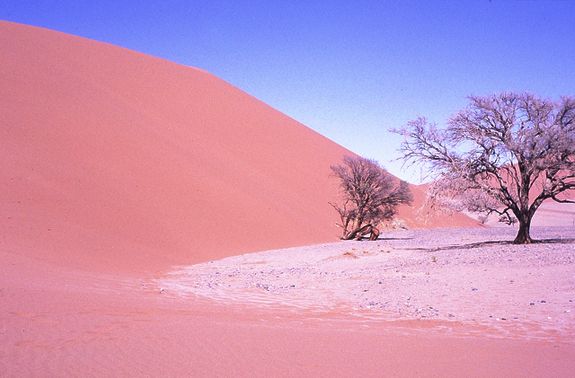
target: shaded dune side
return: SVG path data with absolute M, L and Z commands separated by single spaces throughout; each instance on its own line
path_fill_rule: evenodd
M 428 184 L 410 185 L 414 200 L 412 206 L 404 206 L 399 209 L 398 218 L 403 220 L 405 224 L 408 228 L 438 228 L 443 227 L 447 228 L 454 227 L 474 227 L 479 226 L 478 221 L 462 213 L 454 212 L 432 208 L 427 203 L 427 196 Z
M 0 246 L 4 251 L 88 270 L 156 271 L 174 264 L 188 264 L 246 252 L 335 240 L 337 233 L 335 213 L 326 202 L 337 197 L 337 184 L 330 176 L 329 167 L 351 152 L 221 80 L 206 72 L 110 45 L 39 28 L 0 21 L 0 99 L 3 109 L 0 115 Z

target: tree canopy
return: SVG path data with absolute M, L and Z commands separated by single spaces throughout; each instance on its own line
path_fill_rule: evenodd
M 427 166 L 434 180 L 430 193 L 433 199 L 458 208 L 488 214 L 499 214 L 500 220 L 508 223 L 519 222 L 519 230 L 514 243 L 532 243 L 530 232 L 531 220 L 539 207 L 546 199 L 562 203 L 572 202 L 564 193 L 575 189 L 575 98 L 564 97 L 554 102 L 526 93 L 502 93 L 485 97 L 471 96 L 467 107 L 456 114 L 448 121 L 446 128 L 440 128 L 423 117 L 413 120 L 397 132 L 405 137 L 400 149 L 406 162 L 421 163 Z
M 330 203 L 341 217 L 339 225 L 342 229 L 342 239 L 348 240 L 360 238 L 367 233 L 371 234 L 370 239 L 376 239 L 379 234 L 379 225 L 382 221 L 392 219 L 396 213 L 397 208 L 399 204 L 412 202 L 412 196 L 407 183 L 396 179 L 384 170 L 376 161 L 360 157 L 354 157 L 346 156 L 341 164 L 331 167 L 334 174 L 339 180 L 342 197 L 342 202 L 337 204 Z

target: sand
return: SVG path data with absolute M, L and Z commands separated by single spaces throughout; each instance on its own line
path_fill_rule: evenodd
M 571 228 L 534 228 L 534 233 L 545 242 L 520 247 L 508 242 L 513 239 L 513 229 L 493 228 L 489 229 L 457 229 L 406 231 L 386 234 L 385 238 L 376 242 L 343 242 L 249 254 L 176 269 L 157 282 L 169 294 L 183 296 L 196 295 L 225 303 L 240 302 L 274 310 L 323 314 L 336 313 L 371 321 L 414 320 L 436 320 L 454 322 L 481 328 L 483 335 L 488 328 L 496 336 L 561 341 L 575 339 L 575 230 Z
M 335 213 L 327 203 L 337 198 L 337 187 L 328 168 L 349 151 L 209 73 L 113 46 L 44 29 L 0 21 L 0 195 L 0 376 L 385 376 L 568 376 L 575 366 L 571 316 L 561 294 L 566 291 L 571 260 L 564 266 L 545 251 L 545 277 L 536 275 L 530 259 L 498 268 L 494 262 L 481 262 L 500 275 L 475 272 L 465 251 L 437 251 L 437 261 L 431 265 L 429 253 L 383 241 L 369 246 L 377 249 L 363 255 L 364 244 L 341 244 L 316 246 L 336 239 Z M 416 204 L 400 209 L 400 217 L 408 227 L 471 226 L 477 223 L 464 215 L 427 214 L 419 209 L 425 195 L 421 187 L 413 187 Z M 251 261 L 253 277 L 236 274 L 225 258 L 250 252 L 306 245 L 304 249 L 275 252 L 280 260 Z M 520 306 L 539 300 L 515 324 L 533 324 L 534 333 L 494 326 L 496 319 L 514 316 L 507 301 L 517 300 Z M 231 271 L 233 281 L 219 281 L 215 271 L 189 265 L 208 262 Z M 271 269 L 296 268 L 288 282 L 275 281 Z M 449 282 L 449 302 L 428 291 L 442 282 Z M 532 296 L 499 277 L 508 274 L 534 290 Z M 508 288 L 497 297 L 485 294 L 494 289 L 492 277 L 499 288 Z M 430 278 L 419 277 L 419 270 L 429 266 Z M 203 276 L 196 289 L 193 273 Z M 545 323 L 546 308 L 552 310 L 550 322 Z M 501 259 L 511 253 L 502 244 Z M 230 283 L 230 291 L 213 287 Z M 471 287 L 466 277 L 481 280 Z M 460 296 L 464 289 L 479 289 Z M 570 248 L 561 242 L 553 248 Z M 373 272 L 372 262 L 383 271 Z M 404 299 L 409 288 L 414 294 Z
M 387 374 L 406 376 L 569 376 L 575 367 L 573 329 L 574 256 L 572 230 L 549 230 L 538 234 L 561 242 L 524 247 L 500 244 L 475 245 L 507 236 L 497 229 L 491 233 L 405 231 L 390 235 L 391 239 L 370 243 L 350 242 L 250 254 L 153 275 L 91 273 L 45 263 L 12 254 L 1 254 L 4 269 L 0 281 L 0 294 L 2 298 L 0 371 L 7 377 L 80 375 L 111 376 L 224 376 L 379 376 Z M 438 312 L 416 312 L 423 304 L 431 306 Z M 241 274 L 231 277 L 221 274 L 240 268 Z M 369 302 L 389 303 L 382 308 Z M 467 247 L 452 249 L 453 242 Z M 506 261 L 511 254 L 516 261 Z

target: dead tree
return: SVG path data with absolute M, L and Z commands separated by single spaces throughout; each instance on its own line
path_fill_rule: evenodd
M 378 225 L 383 221 L 391 219 L 395 216 L 398 205 L 404 203 L 410 203 L 413 199 L 407 183 L 396 179 L 390 175 L 374 161 L 360 157 L 345 157 L 342 164 L 331 167 L 335 177 L 339 178 L 342 198 L 341 203 L 330 203 L 338 213 L 340 217 L 339 225 L 342 229 L 341 239 L 345 240 L 360 239 L 368 235 L 370 240 L 376 240 L 379 235 Z
M 435 182 L 430 193 L 434 199 L 457 209 L 487 214 L 498 214 L 501 221 L 508 223 L 519 222 L 519 229 L 514 242 L 518 244 L 531 243 L 530 228 L 532 219 L 537 210 L 546 199 L 562 203 L 573 202 L 564 194 L 575 189 L 575 98 L 565 97 L 555 102 L 524 93 L 503 93 L 484 97 L 470 97 L 469 105 L 450 119 L 443 130 L 422 117 L 410 122 L 403 128 L 395 131 L 405 136 L 401 149 L 406 162 L 422 163 L 428 167 Z

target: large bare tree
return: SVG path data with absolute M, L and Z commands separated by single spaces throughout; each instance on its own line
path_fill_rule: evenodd
M 340 221 L 339 225 L 342 229 L 341 239 L 347 240 L 360 239 L 365 235 L 370 234 L 370 240 L 376 240 L 379 234 L 379 225 L 382 221 L 392 219 L 399 204 L 412 202 L 412 196 L 407 183 L 396 179 L 385 171 L 376 161 L 360 157 L 354 157 L 346 156 L 342 164 L 330 167 L 334 174 L 339 180 L 342 197 L 340 204 L 330 203 L 340 215 Z
M 425 164 L 435 180 L 431 190 L 431 196 L 443 203 L 450 201 L 451 205 L 474 212 L 499 215 L 501 221 L 509 223 L 519 222 L 518 233 L 514 242 L 520 244 L 531 243 L 530 228 L 532 219 L 537 210 L 546 199 L 562 203 L 571 202 L 565 194 L 575 188 L 575 98 L 565 97 L 555 102 L 524 93 L 503 93 L 484 97 L 470 97 L 469 105 L 451 118 L 442 130 L 422 117 L 410 122 L 403 128 L 395 131 L 405 136 L 401 148 L 405 161 Z

